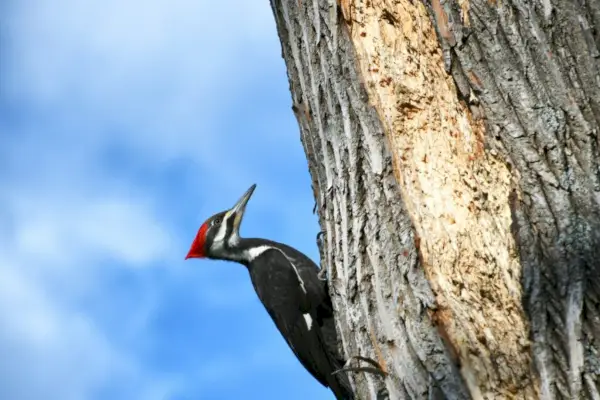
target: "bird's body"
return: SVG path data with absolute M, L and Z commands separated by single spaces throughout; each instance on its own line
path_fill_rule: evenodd
M 238 232 L 245 206 L 254 188 L 254 185 L 232 210 L 214 215 L 201 226 L 188 257 L 205 257 L 238 262 L 246 266 L 257 295 L 291 349 L 304 367 L 322 384 L 332 390 L 338 400 L 354 400 L 350 383 L 345 373 L 331 374 L 344 366 L 344 360 L 338 355 L 337 344 L 337 336 L 331 302 L 326 283 L 318 278 L 319 269 L 313 261 L 301 252 L 287 245 L 264 239 L 247 239 L 239 237 Z
M 257 240 L 258 247 L 254 247 L 256 256 L 247 265 L 256 293 L 290 347 L 302 364 L 320 383 L 331 388 L 335 392 L 344 393 L 344 388 L 337 388 L 338 378 L 331 373 L 343 367 L 344 361 L 339 357 L 337 347 L 337 334 L 333 317 L 333 311 L 326 283 L 318 279 L 319 270 L 315 263 L 299 251 L 282 244 Z M 350 383 L 343 382 L 348 387 Z

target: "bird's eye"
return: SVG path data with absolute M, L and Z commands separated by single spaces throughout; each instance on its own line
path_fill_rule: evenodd
M 213 225 L 217 225 L 221 223 L 222 222 L 222 218 L 221 217 L 217 217 L 213 222 Z

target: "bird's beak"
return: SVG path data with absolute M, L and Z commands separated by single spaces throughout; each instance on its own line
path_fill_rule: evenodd
M 239 233 L 239 229 L 242 221 L 246 206 L 256 187 L 256 184 L 253 184 L 230 210 L 228 214 L 234 217 L 233 226 L 234 232 Z

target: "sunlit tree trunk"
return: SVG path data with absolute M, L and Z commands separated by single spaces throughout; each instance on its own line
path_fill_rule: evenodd
M 287 67 L 294 111 L 299 123 L 324 236 L 321 263 L 327 269 L 344 354 L 372 357 L 389 375 L 384 379 L 369 373 L 352 373 L 359 399 L 374 399 L 383 386 L 391 399 L 498 399 L 503 398 L 600 399 L 600 52 L 600 0 L 362 0 L 271 0 Z

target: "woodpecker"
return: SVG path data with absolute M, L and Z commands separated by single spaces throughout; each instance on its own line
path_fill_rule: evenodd
M 345 361 L 339 356 L 337 348 L 338 343 L 333 314 L 333 309 L 326 282 L 319 279 L 318 274 L 320 270 L 311 259 L 299 251 L 287 245 L 266 239 L 240 237 L 239 232 L 246 206 L 256 187 L 254 183 L 231 209 L 216 214 L 205 221 L 199 229 L 186 258 L 204 258 L 237 262 L 245 266 L 249 272 L 251 280 L 258 297 L 292 351 L 307 371 L 323 385 L 331 389 L 337 400 L 355 400 L 348 377 L 343 373 L 333 373 L 343 368 Z

